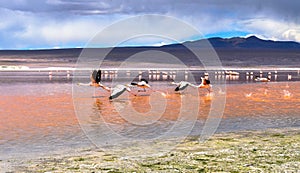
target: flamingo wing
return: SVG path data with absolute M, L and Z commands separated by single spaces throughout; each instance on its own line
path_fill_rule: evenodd
M 147 85 L 148 83 L 149 82 L 145 79 L 141 79 L 141 81 L 144 81 Z
M 175 91 L 181 91 L 187 88 L 189 84 L 186 82 L 180 82 L 180 83 L 175 89 Z
M 117 85 L 116 87 L 112 89 L 112 92 L 109 98 L 109 99 L 113 99 L 118 97 L 123 93 L 126 91 L 126 87 L 121 85 Z
M 101 70 L 98 70 L 96 74 L 95 80 L 97 84 L 98 83 L 101 81 Z
M 96 82 L 97 75 L 97 71 L 95 70 L 94 70 L 91 75 L 90 78 L 91 82 L 94 83 Z

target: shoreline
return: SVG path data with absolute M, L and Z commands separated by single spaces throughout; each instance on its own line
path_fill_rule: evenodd
M 253 66 L 249 67 L 227 66 L 211 66 L 207 67 L 189 66 L 185 67 L 179 66 L 170 67 L 160 66 L 160 64 L 155 64 L 153 65 L 158 65 L 151 68 L 139 67 L 133 66 L 135 67 L 119 67 L 111 66 L 113 67 L 107 66 L 101 67 L 102 70 L 111 71 L 123 70 L 126 71 L 130 70 L 137 71 L 159 70 L 172 71 L 176 70 L 183 71 L 228 71 L 232 70 L 237 71 L 261 71 L 259 70 L 266 71 L 299 71 L 300 67 L 296 66 L 285 67 L 279 66 Z M 31 72 L 52 71 L 86 71 L 93 70 L 93 68 L 91 68 L 76 67 L 76 65 L 70 66 L 52 66 L 44 67 L 46 66 L 37 67 L 33 66 L 17 65 L 0 65 L 0 72 Z M 147 66 L 151 65 L 151 63 L 148 63 L 150 64 L 145 63 Z
M 285 171 L 297 172 L 300 165 L 300 128 L 283 128 L 281 129 L 271 129 L 255 131 L 245 131 L 222 133 L 215 134 L 208 140 L 204 142 L 199 142 L 197 137 L 188 137 L 184 142 L 179 144 L 175 149 L 165 154 L 147 157 L 143 156 L 129 157 L 122 157 L 112 150 L 104 152 L 103 150 L 94 148 L 82 149 L 74 154 L 53 155 L 39 158 L 19 161 L 12 159 L 6 161 L 2 160 L 0 165 L 7 165 L 6 171 L 27 172 L 125 172 L 172 172 L 176 171 L 191 172 L 223 171 L 228 172 L 254 172 L 258 171 L 269 172 L 276 172 Z

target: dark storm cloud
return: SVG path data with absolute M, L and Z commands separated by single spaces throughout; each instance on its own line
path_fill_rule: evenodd
M 242 1 L 238 0 L 197 0 L 199 1 L 191 0 L 163 0 L 165 1 L 157 0 L 126 0 L 128 1 L 120 0 L 49 0 L 45 1 L 39 0 L 13 0 L 9 1 L 0 1 L 0 7 L 8 9 L 36 13 L 55 13 L 59 12 L 72 14 L 72 13 L 89 15 L 90 14 L 97 14 L 101 15 L 115 13 L 135 14 L 154 13 L 158 13 L 165 14 L 170 13 L 174 14 L 191 16 L 203 13 L 207 13 L 221 17 L 233 14 L 235 18 L 244 17 L 249 17 L 259 15 L 269 15 L 269 17 L 276 17 L 287 20 L 291 20 L 297 22 L 299 21 L 300 11 L 299 9 L 300 5 L 300 0 L 288 0 L 290 1 L 282 0 L 246 0 Z
M 11 2 L 5 1 L 1 1 L 0 3 L 0 7 L 15 11 L 18 11 L 34 13 L 48 13 L 49 15 L 57 13 L 62 13 L 71 14 L 75 12 L 76 13 L 89 14 L 85 12 L 91 11 L 89 12 L 98 11 L 103 11 L 103 14 L 106 13 L 108 14 L 114 11 L 113 9 L 119 8 L 120 4 L 116 3 L 108 3 L 111 1 L 83 0 L 74 0 L 76 1 L 68 0 L 49 0 L 45 1 L 39 0 L 12 0 Z
M 0 2 L 0 18 L 4 19 L 0 25 L 0 29 L 2 40 L 9 40 L 10 45 L 16 47 L 17 43 L 13 44 L 14 40 L 19 43 L 22 42 L 30 47 L 31 41 L 33 41 L 38 35 L 45 44 L 68 44 L 74 41 L 84 43 L 94 33 L 100 28 L 108 25 L 121 19 L 137 15 L 148 14 L 159 14 L 171 16 L 182 20 L 190 24 L 199 29 L 203 33 L 209 35 L 227 32 L 234 33 L 233 32 L 255 34 L 268 38 L 300 41 L 300 9 L 300 0 L 294 0 L 211 0 L 134 0 L 5 0 Z M 60 37 L 55 36 L 63 31 L 64 35 Z M 90 34 L 81 34 L 87 30 L 91 31 Z M 0 47 L 4 48 L 3 43 Z

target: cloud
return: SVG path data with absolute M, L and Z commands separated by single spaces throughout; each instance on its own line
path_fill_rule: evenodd
M 243 1 L 233 0 L 225 0 L 221 1 L 215 0 L 201 0 L 197 1 L 191 0 L 167 0 L 163 1 L 157 0 L 148 1 L 144 0 L 126 0 L 128 1 L 119 0 L 14 0 L 0 1 L 0 16 L 2 20 L 0 24 L 0 48 L 15 48 L 50 47 L 59 46 L 61 47 L 82 46 L 98 32 L 107 26 L 120 20 L 129 17 L 146 14 L 155 14 L 168 15 L 179 19 L 195 27 L 205 35 L 216 35 L 219 33 L 227 33 L 236 36 L 236 33 L 247 33 L 258 35 L 265 38 L 269 38 L 279 40 L 290 40 L 299 42 L 300 14 L 300 1 L 296 0 L 284 1 L 286 0 L 247 0 Z M 187 40 L 196 38 L 181 31 L 177 26 L 165 32 L 172 32 L 182 36 L 181 38 Z M 158 30 L 165 30 L 157 25 L 154 26 L 148 25 Z M 166 41 L 157 39 L 155 43 L 165 42 Z M 125 28 L 120 28 L 120 32 Z
M 285 31 L 282 35 L 282 37 L 286 40 L 294 40 L 298 42 L 300 42 L 300 27 L 297 28 L 299 29 L 289 29 Z
M 175 18 L 166 16 L 156 15 L 145 15 L 143 16 L 139 16 L 128 18 L 125 20 L 121 20 L 105 28 L 100 32 L 97 35 L 92 41 L 90 45 L 94 47 L 98 45 L 103 46 L 114 46 L 135 45 L 151 45 L 163 42 L 168 43 L 173 43 L 182 42 L 196 37 L 201 39 L 201 34 L 193 27 Z
M 274 40 L 284 40 L 288 41 L 291 40 L 295 41 L 300 42 L 300 25 L 299 25 L 289 22 L 277 20 L 277 21 L 269 19 L 261 18 L 263 19 L 254 19 L 243 21 L 240 25 L 240 27 L 243 27 L 245 31 L 246 30 L 251 33 L 260 33 L 258 34 L 253 34 L 262 38 Z
M 69 47 L 66 45 L 75 46 L 82 46 L 98 32 L 110 24 L 114 20 L 119 19 L 111 15 L 108 19 L 100 16 L 96 16 L 92 18 L 86 18 L 86 16 L 66 17 L 54 17 L 46 15 L 41 15 L 37 17 L 36 14 L 31 12 L 15 11 L 5 9 L 0 11 L 1 18 L 7 18 L 0 25 L 0 34 L 1 36 L 0 47 L 5 48 L 28 48 L 32 47 L 41 48 L 54 47 L 52 46 Z

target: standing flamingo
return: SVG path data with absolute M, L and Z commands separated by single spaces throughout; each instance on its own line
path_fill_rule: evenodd
M 255 81 L 260 82 L 269 82 L 271 79 L 268 77 L 262 77 L 256 76 L 255 79 Z

